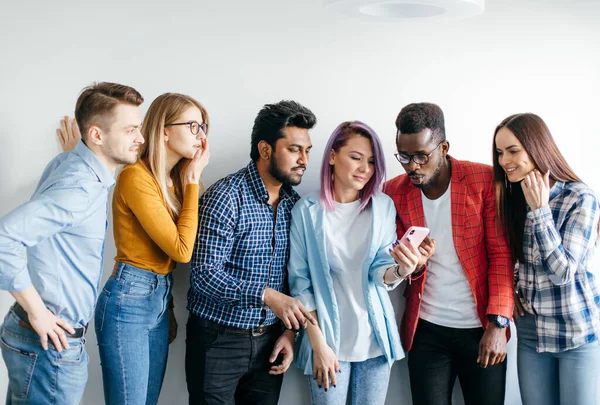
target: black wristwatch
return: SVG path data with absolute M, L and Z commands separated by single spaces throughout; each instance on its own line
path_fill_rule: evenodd
M 508 327 L 511 321 L 507 318 L 499 315 L 488 315 L 488 321 L 496 325 L 497 327 L 502 329 Z

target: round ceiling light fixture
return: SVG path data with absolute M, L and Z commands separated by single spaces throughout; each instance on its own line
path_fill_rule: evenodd
M 484 12 L 485 8 L 485 0 L 324 0 L 326 8 L 337 12 L 356 17 L 379 19 L 387 19 L 391 20 L 398 19 L 411 20 L 432 19 L 441 20 L 466 18 L 475 16 Z

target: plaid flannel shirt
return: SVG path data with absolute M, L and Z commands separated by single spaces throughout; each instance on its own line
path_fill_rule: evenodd
M 550 200 L 548 205 L 527 213 L 524 237 L 524 263 L 517 263 L 517 290 L 525 310 L 536 316 L 537 338 L 537 352 L 559 352 L 571 349 L 596 340 L 600 337 L 600 294 L 598 277 L 599 266 L 593 262 L 597 239 L 599 214 L 597 197 L 585 184 L 574 182 L 556 182 L 550 191 Z
M 272 206 L 268 203 L 269 195 L 253 161 L 247 167 L 218 181 L 209 188 L 199 201 L 199 228 L 191 264 L 191 278 L 187 307 L 190 312 L 202 318 L 224 325 L 247 329 L 272 324 L 277 321 L 275 314 L 262 303 L 262 293 L 266 286 L 287 294 L 287 263 L 289 256 L 289 232 L 291 221 L 291 210 L 300 197 L 291 187 L 283 185 L 280 192 L 280 200 L 275 213 Z

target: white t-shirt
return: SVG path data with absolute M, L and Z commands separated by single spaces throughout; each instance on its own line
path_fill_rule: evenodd
M 432 323 L 442 326 L 463 329 L 481 327 L 481 323 L 478 316 L 474 298 L 464 271 L 461 265 L 455 249 L 452 237 L 451 204 L 451 187 L 449 186 L 445 193 L 436 200 L 429 200 L 422 192 L 422 202 L 427 226 L 430 230 L 430 237 L 436 240 L 436 250 L 428 261 L 426 281 L 420 309 L 420 318 Z
M 334 292 L 337 302 L 340 321 L 340 343 L 338 355 L 338 361 L 358 362 L 379 356 L 383 353 L 377 342 L 370 323 L 362 283 L 362 269 L 370 243 L 372 231 L 372 211 L 370 207 L 359 213 L 361 200 L 344 204 L 336 203 L 336 210 L 332 212 L 326 211 L 324 224 L 326 237 L 326 252 L 331 271 Z

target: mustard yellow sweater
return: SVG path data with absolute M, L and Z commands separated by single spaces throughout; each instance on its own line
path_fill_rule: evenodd
M 125 263 L 160 274 L 169 274 L 177 262 L 187 263 L 191 258 L 198 226 L 198 206 L 199 184 L 188 184 L 185 188 L 181 212 L 176 224 L 169 213 L 158 183 L 152 173 L 139 161 L 123 168 L 117 179 L 113 197 L 113 217 L 114 237 L 117 250 L 116 261 Z

